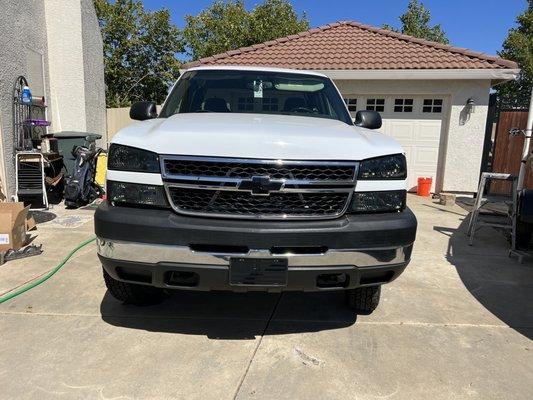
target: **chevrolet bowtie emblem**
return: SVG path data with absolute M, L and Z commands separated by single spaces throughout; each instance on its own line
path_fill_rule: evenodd
M 284 185 L 284 181 L 278 180 L 272 180 L 267 176 L 254 176 L 249 180 L 242 180 L 238 186 L 238 190 L 250 191 L 252 195 L 264 196 L 268 196 L 271 192 L 280 191 Z

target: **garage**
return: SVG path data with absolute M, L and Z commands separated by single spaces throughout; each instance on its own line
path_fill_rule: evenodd
M 432 191 L 435 192 L 436 179 L 438 175 L 439 157 L 439 150 L 441 145 L 442 131 L 447 113 L 447 96 L 425 95 L 421 96 L 409 94 L 392 96 L 385 94 L 344 94 L 344 99 L 351 114 L 355 118 L 357 110 L 373 110 L 379 112 L 383 119 L 382 133 L 392 136 L 401 144 L 405 151 L 408 165 L 408 186 L 411 191 L 416 190 L 418 177 L 429 177 L 433 179 Z
M 353 117 L 357 111 L 366 109 L 380 112 L 383 119 L 382 133 L 394 137 L 402 144 L 408 159 L 409 190 L 416 190 L 417 177 L 433 177 L 432 192 L 472 193 L 476 191 L 481 168 L 490 88 L 494 85 L 514 78 L 520 73 L 516 63 L 483 53 L 428 41 L 352 21 L 341 21 L 297 34 L 219 54 L 183 65 L 183 71 L 190 67 L 214 65 L 261 66 L 308 70 L 323 73 L 335 81 Z

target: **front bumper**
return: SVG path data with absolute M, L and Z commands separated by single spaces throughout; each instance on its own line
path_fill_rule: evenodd
M 98 254 L 105 269 L 114 279 L 166 288 L 177 288 L 203 290 L 231 290 L 236 291 L 259 290 L 277 291 L 284 290 L 301 290 L 308 291 L 344 289 L 390 282 L 400 275 L 409 262 L 416 231 L 416 220 L 410 209 L 400 213 L 383 214 L 351 215 L 328 221 L 248 221 L 190 217 L 179 215 L 167 210 L 159 210 L 116 207 L 103 203 L 95 214 Z M 229 266 L 231 258 L 287 259 L 288 269 L 287 285 L 282 287 L 250 286 L 232 286 L 229 282 Z M 342 275 L 343 279 L 338 285 L 324 284 L 324 277 Z

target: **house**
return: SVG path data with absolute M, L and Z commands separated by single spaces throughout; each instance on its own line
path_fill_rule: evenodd
M 101 35 L 92 0 L 34 0 L 30 1 L 12 1 L 2 2 L 2 10 L 0 14 L 0 149 L 0 176 L 2 183 L 2 192 L 8 196 L 13 194 L 15 183 L 13 117 L 13 86 L 18 76 L 25 76 L 32 91 L 33 98 L 45 96 L 47 119 L 52 122 L 48 132 L 69 131 L 91 132 L 105 135 L 105 97 L 103 47 Z
M 407 155 L 409 171 L 409 184 L 412 189 L 416 187 L 417 177 L 433 177 L 433 191 L 476 192 L 483 150 L 490 86 L 515 78 L 519 71 L 516 63 L 481 53 L 437 43 L 350 21 L 345 21 L 327 25 L 297 34 L 216 55 L 186 64 L 183 69 L 201 65 L 242 65 L 283 67 L 321 72 L 333 79 L 344 97 L 352 116 L 359 110 L 368 109 L 380 112 L 383 119 L 382 133 L 395 137 L 403 146 Z

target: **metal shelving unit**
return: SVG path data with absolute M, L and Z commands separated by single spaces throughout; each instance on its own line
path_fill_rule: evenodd
M 13 89 L 13 124 L 16 182 L 15 201 L 25 201 L 30 202 L 33 208 L 48 208 L 48 200 L 46 184 L 46 170 L 50 163 L 50 155 L 42 153 L 39 148 L 43 136 L 48 135 L 48 127 L 50 123 L 47 119 L 47 108 L 44 97 L 40 98 L 33 98 L 31 104 L 27 104 L 22 101 L 22 93 L 24 86 L 30 86 L 24 76 L 20 76 L 16 79 Z M 52 159 L 60 156 L 52 155 Z

